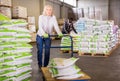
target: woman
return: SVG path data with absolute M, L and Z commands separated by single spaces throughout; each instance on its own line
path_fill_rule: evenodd
M 39 29 L 38 30 L 36 39 L 37 43 L 38 53 L 37 51 L 38 57 L 37 55 L 38 61 L 38 63 L 39 67 L 43 67 L 42 66 L 46 67 L 48 65 L 50 56 L 50 50 L 51 42 L 51 38 L 48 36 L 52 34 L 53 28 L 53 26 L 56 31 L 58 35 L 58 36 L 62 37 L 63 35 L 60 30 L 58 26 L 58 24 L 56 18 L 53 14 L 53 10 L 52 6 L 48 5 L 47 5 L 44 7 L 43 14 L 39 16 L 39 23 L 38 21 L 39 25 Z M 43 43 L 45 46 L 45 51 L 44 58 L 44 62 L 42 62 L 43 56 L 42 52 L 43 54 Z

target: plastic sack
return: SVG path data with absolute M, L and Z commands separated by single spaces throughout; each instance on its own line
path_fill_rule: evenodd
M 70 66 L 66 68 L 60 69 L 55 68 L 51 68 L 48 70 L 52 73 L 52 77 L 65 76 L 74 74 L 80 71 L 81 70 L 78 66 L 74 65 L 73 65 L 71 66 Z
M 50 60 L 49 67 L 60 68 L 58 69 L 62 68 L 65 68 L 70 66 L 74 64 L 79 58 L 75 58 L 73 57 L 68 59 L 64 58 L 54 58 Z
M 84 76 L 85 75 L 80 72 L 77 73 L 73 74 L 74 75 L 66 76 L 61 76 L 56 78 L 59 79 L 67 79 L 65 80 L 69 79 L 73 79 Z

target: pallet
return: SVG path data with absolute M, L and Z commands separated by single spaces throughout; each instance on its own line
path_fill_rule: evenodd
M 0 7 L 5 7 L 12 8 L 12 6 L 4 5 L 0 4 Z
M 61 53 L 71 53 L 71 50 L 60 50 Z M 77 51 L 73 51 L 73 53 L 78 53 L 80 51 L 75 50 Z
M 100 53 L 87 53 L 79 52 L 79 56 L 88 56 L 101 57 L 108 57 L 109 55 L 108 54 Z
M 80 51 L 76 50 L 73 50 L 73 53 L 78 53 Z
M 19 17 L 15 16 L 17 17 L 12 17 L 12 19 L 22 19 L 27 20 L 27 18 Z
M 71 53 L 71 50 L 60 50 L 60 53 Z
M 88 56 L 101 57 L 107 57 L 111 55 L 114 51 L 115 50 L 119 47 L 120 44 L 116 44 L 116 47 L 115 45 L 109 53 L 91 53 L 79 52 L 81 51 L 78 52 L 79 56 Z
M 119 46 L 120 44 L 118 43 L 117 42 L 116 47 L 115 45 L 109 53 L 111 55 L 115 49 L 116 50 Z
M 89 75 L 82 71 L 80 72 L 83 74 L 85 75 L 83 76 L 78 78 L 65 80 L 61 79 L 57 79 L 52 77 L 51 73 L 49 72 L 49 68 L 47 67 L 43 67 L 41 68 L 43 77 L 43 81 L 89 81 L 91 78 Z

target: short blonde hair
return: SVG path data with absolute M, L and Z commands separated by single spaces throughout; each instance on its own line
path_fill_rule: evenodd
M 52 12 L 51 17 L 53 14 L 53 7 L 50 5 L 45 5 L 43 11 L 43 13 L 41 14 L 46 15 L 46 10 L 47 8 L 51 8 L 52 10 Z

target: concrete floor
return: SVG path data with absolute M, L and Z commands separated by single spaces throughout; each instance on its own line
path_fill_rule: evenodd
M 120 47 L 118 48 L 108 57 L 88 57 L 78 56 L 78 54 L 74 54 L 74 57 L 79 57 L 79 59 L 76 63 L 76 65 L 78 65 L 82 70 L 83 71 L 87 73 L 87 74 L 91 76 L 92 79 L 89 81 L 120 81 Z M 37 63 L 37 50 L 35 42 L 34 44 L 31 45 L 33 45 L 33 49 L 32 54 L 33 52 L 33 56 L 32 60 L 33 58 L 32 66 L 33 70 L 32 71 L 32 81 L 43 81 L 42 79 L 42 75 L 38 68 Z M 58 57 L 62 57 L 69 58 L 70 56 L 70 54 L 60 54 L 60 53 L 59 49 L 56 49 L 52 48 L 51 51 L 51 58 Z M 52 45 L 59 45 L 60 43 L 60 41 L 58 40 L 53 40 L 52 43 Z

